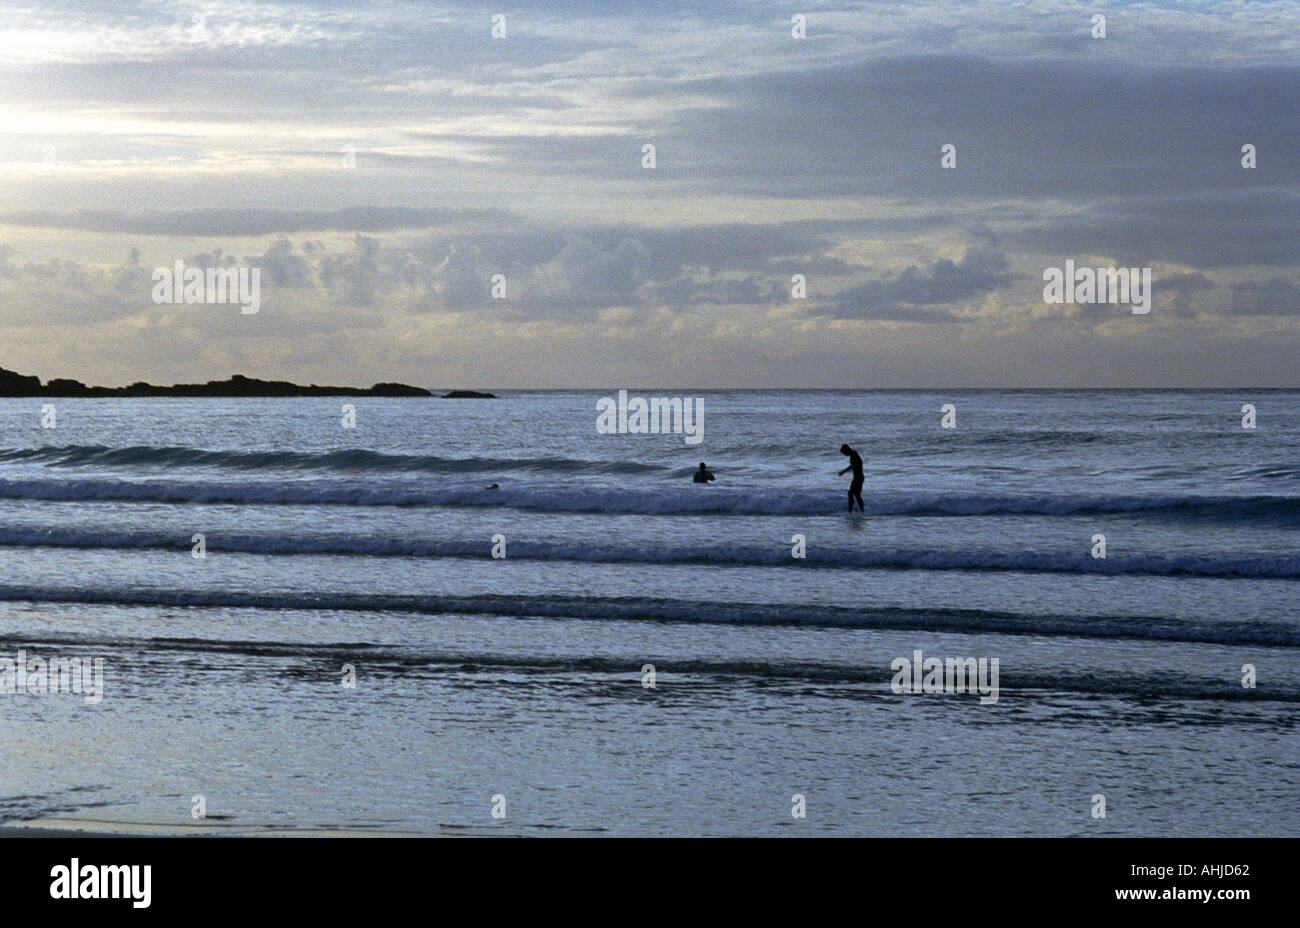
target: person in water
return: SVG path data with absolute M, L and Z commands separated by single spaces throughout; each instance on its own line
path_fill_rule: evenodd
M 848 511 L 852 512 L 855 498 L 861 511 L 866 512 L 862 498 L 861 493 L 864 481 L 863 463 L 859 453 L 846 444 L 842 444 L 839 452 L 850 457 L 850 464 L 838 473 L 842 475 L 851 469 L 853 473 L 852 481 L 848 491 Z
M 705 484 L 716 479 L 712 473 L 708 471 L 704 462 L 700 462 L 699 470 L 692 475 L 693 482 L 701 484 Z

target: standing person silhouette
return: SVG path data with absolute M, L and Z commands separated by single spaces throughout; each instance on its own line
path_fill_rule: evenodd
M 853 473 L 852 481 L 848 491 L 848 511 L 852 512 L 855 498 L 861 511 L 865 512 L 861 491 L 864 481 L 863 463 L 859 453 L 846 444 L 842 444 L 840 452 L 850 457 L 850 465 L 839 472 L 840 476 L 851 469 Z

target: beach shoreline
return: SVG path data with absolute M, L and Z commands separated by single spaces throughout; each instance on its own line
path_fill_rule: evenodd
M 208 823 L 188 825 L 71 819 L 41 819 L 0 825 L 0 839 L 13 838 L 79 839 L 86 838 L 194 838 L 302 838 L 372 837 L 391 838 L 442 837 L 461 833 L 460 829 L 436 835 L 386 829 L 344 828 L 317 829 L 301 828 L 268 829 L 222 823 Z M 495 834 L 490 829 L 467 829 L 477 837 Z

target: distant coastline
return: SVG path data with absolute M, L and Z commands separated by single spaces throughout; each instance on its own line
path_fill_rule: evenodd
M 325 396 L 434 397 L 434 393 L 427 389 L 400 383 L 384 382 L 365 388 L 311 385 L 305 386 L 285 381 L 263 380 L 236 374 L 225 380 L 167 386 L 138 382 L 125 387 L 88 386 L 76 380 L 57 378 L 44 383 L 36 376 L 19 374 L 0 367 L 0 397 L 320 397 Z M 492 394 L 470 391 L 452 390 L 442 398 L 495 398 Z

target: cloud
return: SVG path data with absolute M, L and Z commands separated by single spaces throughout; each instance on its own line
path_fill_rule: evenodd
M 0 343 L 15 354 L 85 366 L 62 373 L 105 382 L 162 367 L 205 365 L 211 377 L 251 363 L 262 376 L 321 377 L 291 369 L 315 361 L 363 382 L 426 371 L 435 358 L 527 382 L 628 380 L 621 371 L 671 371 L 697 380 L 858 384 L 866 361 L 880 386 L 964 377 L 970 382 L 1090 383 L 1099 363 L 1120 383 L 1239 382 L 1242 370 L 1294 384 L 1300 244 L 1300 147 L 1292 102 L 1300 97 L 1298 2 L 1101 3 L 1109 37 L 1089 37 L 1090 12 L 1071 0 L 974 4 L 856 0 L 808 6 L 808 39 L 791 38 L 789 7 L 729 1 L 619 8 L 586 0 L 546 0 L 507 15 L 508 37 L 492 39 L 490 13 L 458 0 L 439 5 L 220 0 L 166 9 L 152 2 L 34 4 L 0 0 L 0 237 Z M 1152 347 L 1101 309 L 1044 307 L 1038 273 L 1067 259 L 1153 268 L 1155 305 L 1142 330 L 1195 359 L 1152 368 Z M 176 260 L 263 267 L 263 312 L 255 317 L 149 302 L 148 271 Z M 790 299 L 791 275 L 807 276 L 808 301 Z M 957 168 L 940 167 L 940 145 L 956 145 Z M 640 167 L 644 143 L 656 145 L 657 168 Z M 1242 144 L 1257 146 L 1257 168 L 1241 166 Z M 495 274 L 504 275 L 507 299 L 491 298 Z M 356 149 L 355 168 L 340 162 L 346 145 Z M 872 338 L 843 340 L 848 327 Z
M 1201 310 L 1201 298 L 1213 291 L 1216 286 L 1215 282 L 1202 273 L 1181 273 L 1164 276 L 1154 280 L 1152 286 L 1153 293 L 1157 292 L 1162 294 L 1172 292 L 1174 296 L 1169 305 L 1169 310 L 1179 317 L 1192 317 L 1198 315 Z
M 1300 318 L 1300 287 L 1289 281 L 1275 277 L 1263 283 L 1243 282 L 1230 284 L 1231 299 L 1228 312 L 1238 315 L 1286 315 Z
M 882 58 L 840 66 L 732 77 L 714 76 L 687 82 L 684 88 L 719 100 L 716 107 L 686 112 L 665 128 L 659 163 L 737 192 L 787 197 L 871 192 L 878 195 L 959 198 L 999 196 L 1097 197 L 1168 195 L 1197 190 L 1248 189 L 1300 182 L 1300 154 L 1294 146 L 1294 122 L 1282 101 L 1300 98 L 1300 66 L 1213 68 L 1187 65 L 1140 66 L 1112 60 L 1083 61 L 1062 68 L 1060 61 L 980 58 L 929 54 Z M 1239 165 L 1243 141 L 1269 153 L 1269 162 L 1250 172 Z M 957 147 L 957 169 L 940 169 L 939 148 L 949 142 Z
M 217 237 L 258 236 L 316 231 L 373 232 L 400 229 L 417 229 L 464 223 L 509 220 L 512 216 L 505 210 L 356 206 L 327 210 L 292 210 L 216 208 L 169 211 L 148 211 L 133 213 L 120 210 L 20 211 L 0 214 L 0 225 L 127 234 Z
M 1009 283 L 1015 276 L 1007 270 L 1007 262 L 1002 254 L 984 248 L 974 247 L 967 250 L 960 262 L 942 259 L 923 269 L 914 265 L 901 272 L 859 284 L 844 291 L 814 310 L 847 319 L 874 319 L 928 323 L 953 322 L 959 319 L 948 307 L 981 297 Z
M 1296 266 L 1300 252 L 1300 189 L 1274 189 L 1201 192 L 1170 196 L 1107 199 L 1064 216 L 1042 216 L 1005 233 L 1007 245 L 1025 251 L 1060 255 L 1095 254 L 1112 256 L 1121 264 L 1136 266 L 1167 262 L 1208 269 L 1256 266 Z

